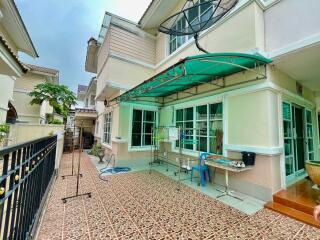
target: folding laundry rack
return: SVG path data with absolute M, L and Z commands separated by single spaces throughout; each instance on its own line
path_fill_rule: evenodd
M 172 126 L 161 126 L 152 128 L 152 143 L 151 148 L 150 167 L 149 172 L 151 175 L 152 167 L 157 164 L 166 164 L 167 168 L 166 170 L 168 171 L 170 166 L 176 167 L 177 169 L 174 173 L 175 176 L 178 176 L 178 184 L 177 189 L 179 192 L 181 182 L 188 179 L 181 179 L 181 173 L 183 172 L 187 173 L 191 171 L 192 165 L 200 164 L 200 145 L 198 140 L 186 139 L 186 132 L 191 131 L 193 136 L 195 131 L 200 133 L 200 129 L 196 128 L 184 128 Z M 182 153 L 182 145 L 185 144 L 196 145 L 198 150 L 198 157 L 193 157 L 187 156 Z M 176 144 L 177 140 L 179 143 L 179 149 L 178 153 L 175 151 L 168 151 L 160 147 L 161 142 L 166 143 Z M 172 136 L 172 133 L 176 133 L 176 137 Z M 194 161 L 197 164 L 189 164 Z M 198 185 L 200 185 L 200 176 L 199 179 Z

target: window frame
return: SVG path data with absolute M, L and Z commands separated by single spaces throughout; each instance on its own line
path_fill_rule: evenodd
M 168 42 L 169 48 L 169 54 L 167 55 L 170 55 L 177 51 L 180 48 L 187 42 L 191 39 L 192 39 L 193 35 L 192 34 L 190 35 L 179 36 L 175 35 L 169 35 Z M 198 19 L 199 20 L 211 9 L 213 9 L 213 5 L 211 5 L 201 13 L 201 6 L 198 6 L 197 13 L 198 11 L 197 16 L 189 23 L 191 24 Z M 183 20 L 182 19 L 181 17 L 180 19 L 176 21 L 175 25 L 172 27 L 176 27 L 177 24 L 178 26 L 179 21 Z M 179 47 L 178 44 L 178 40 L 179 38 L 182 39 L 182 43 Z M 175 42 L 175 48 L 173 49 L 172 50 L 171 45 L 174 40 Z M 199 1 L 202 3 L 206 2 L 205 0 L 198 0 L 195 4 L 198 4 Z M 187 19 L 185 19 L 185 27 L 188 24 Z
M 210 140 L 212 139 L 216 139 L 216 136 L 210 135 L 210 123 L 213 122 L 220 122 L 221 126 L 221 130 L 224 132 L 225 123 L 224 114 L 225 109 L 224 102 L 222 99 L 221 101 L 205 103 L 186 107 L 176 108 L 174 112 L 174 118 L 175 126 L 177 126 L 177 123 L 182 123 L 182 126 L 185 127 L 185 122 L 191 122 L 189 121 L 185 121 L 184 117 L 185 111 L 185 109 L 192 108 L 193 110 L 193 118 L 192 120 L 193 124 L 193 128 L 198 128 L 197 127 L 198 123 L 201 122 L 206 122 L 206 134 L 201 134 L 200 133 L 200 136 L 195 129 L 193 131 L 193 140 L 198 139 L 199 136 L 202 138 L 206 138 L 207 145 L 206 148 L 207 152 L 214 155 L 222 155 L 224 154 L 224 150 L 225 144 L 223 140 L 222 147 L 222 148 L 218 154 L 218 152 L 212 153 L 214 152 L 210 152 Z M 210 117 L 210 105 L 221 104 L 222 108 L 221 116 L 214 118 L 214 119 Z M 206 106 L 206 119 L 198 119 L 197 116 L 197 108 L 202 106 Z M 191 149 L 186 148 L 182 145 L 182 151 L 185 151 L 191 153 L 198 153 L 198 148 L 197 150 L 194 144 Z M 184 112 L 182 114 L 183 120 L 177 121 L 177 111 L 181 110 Z M 175 151 L 179 151 L 179 145 L 176 141 L 173 144 L 173 150 Z M 200 148 L 200 152 L 205 152 L 201 150 Z
M 155 127 L 157 126 L 158 118 L 158 110 L 156 109 L 148 109 L 142 108 L 144 109 L 133 107 L 131 111 L 130 130 L 129 135 L 130 133 L 129 139 L 130 137 L 130 144 L 128 145 L 129 149 L 127 150 L 132 151 L 142 151 L 151 149 L 152 145 L 153 147 L 154 145 L 152 141 L 152 132 L 150 133 L 146 133 L 145 130 L 145 124 L 147 123 L 151 123 L 154 125 L 151 127 Z M 140 141 L 140 145 L 133 145 L 133 134 L 137 134 L 138 133 L 133 133 L 133 125 L 134 121 L 133 117 L 134 115 L 134 111 L 141 111 L 141 118 Z M 153 122 L 145 120 L 145 112 L 153 112 L 154 116 L 154 120 Z M 144 136 L 146 135 L 150 135 L 151 139 L 151 144 L 149 145 L 144 145 Z
M 103 116 L 104 117 L 103 122 L 103 131 L 102 140 L 103 144 L 105 144 L 110 147 L 112 146 L 112 126 L 113 114 L 111 110 L 110 112 L 106 112 Z M 106 135 L 109 135 L 109 142 L 106 141 Z M 107 117 L 109 114 L 109 121 L 107 121 Z M 109 130 L 108 132 L 107 125 L 109 125 Z

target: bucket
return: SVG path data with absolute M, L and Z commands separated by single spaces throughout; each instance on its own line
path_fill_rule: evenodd
M 240 153 L 242 153 L 242 160 L 246 166 L 250 166 L 251 164 L 251 166 L 255 164 L 255 160 L 256 154 L 252 152 L 247 152 L 245 151 Z

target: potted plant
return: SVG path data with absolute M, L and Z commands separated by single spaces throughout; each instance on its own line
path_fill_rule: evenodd
M 104 155 L 104 150 L 101 144 L 94 144 L 91 150 L 92 155 L 93 155 L 99 158 L 99 163 L 103 163 L 103 159 L 105 154 Z

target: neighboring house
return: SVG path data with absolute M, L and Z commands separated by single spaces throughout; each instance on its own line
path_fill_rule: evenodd
M 138 160 L 150 158 L 151 144 L 151 128 L 157 126 L 172 126 L 197 128 L 201 129 L 200 135 L 195 131 L 187 137 L 192 140 L 201 140 L 201 151 L 232 157 L 240 158 L 242 150 L 256 152 L 256 163 L 252 170 L 230 176 L 231 188 L 264 200 L 272 200 L 272 194 L 288 186 L 301 176 L 305 176 L 304 161 L 319 159 L 319 137 L 318 120 L 320 81 L 320 69 L 317 65 L 320 60 L 320 16 L 318 12 L 320 5 L 319 0 L 311 0 L 307 3 L 297 0 L 241 0 L 232 11 L 214 25 L 200 34 L 199 42 L 210 53 L 229 53 L 206 55 L 191 57 L 202 53 L 196 48 L 193 38 L 169 36 L 158 32 L 157 28 L 162 21 L 182 8 L 185 1 L 153 0 L 138 24 L 106 12 L 98 39 L 91 38 L 88 42 L 86 65 L 86 70 L 97 74 L 96 108 L 98 116 L 96 123 L 96 139 L 115 154 L 117 160 L 126 159 Z M 184 155 L 197 156 L 197 148 L 191 144 L 184 144 L 183 151 Z M 222 152 L 217 146 L 217 129 L 223 132 L 223 141 Z M 177 146 L 175 142 L 163 144 L 167 151 L 178 152 Z M 224 184 L 222 172 L 217 171 L 215 179 L 218 183 Z M 202 14 L 211 9 L 199 9 L 197 18 Z
M 31 105 L 30 103 L 32 98 L 27 94 L 33 91 L 35 86 L 41 83 L 50 82 L 55 84 L 59 84 L 59 70 L 51 69 L 44 67 L 37 66 L 29 64 L 24 64 L 28 71 L 27 73 L 20 77 L 16 79 L 14 86 L 12 106 L 15 110 L 16 116 L 11 116 L 8 122 L 20 122 L 36 124 L 45 124 L 48 114 L 53 114 L 53 109 L 46 100 L 40 105 L 35 104 Z
M 91 148 L 94 142 L 95 126 L 96 121 L 97 117 L 97 113 L 95 108 L 96 104 L 95 105 L 96 100 L 95 100 L 97 80 L 93 77 L 88 85 L 90 86 L 78 85 L 77 99 L 83 103 L 84 107 L 82 108 L 75 108 L 74 121 L 76 134 L 77 136 L 80 131 L 82 127 L 82 132 L 84 139 L 83 144 L 84 148 Z
M 11 103 L 13 99 L 13 89 L 16 78 L 20 77 L 29 70 L 19 61 L 18 56 L 19 51 L 23 52 L 33 57 L 39 57 L 34 47 L 31 39 L 15 4 L 13 0 L 0 0 L 0 71 L 0 84 L 1 88 L 0 101 L 0 123 L 6 122 L 7 111 L 12 108 Z

